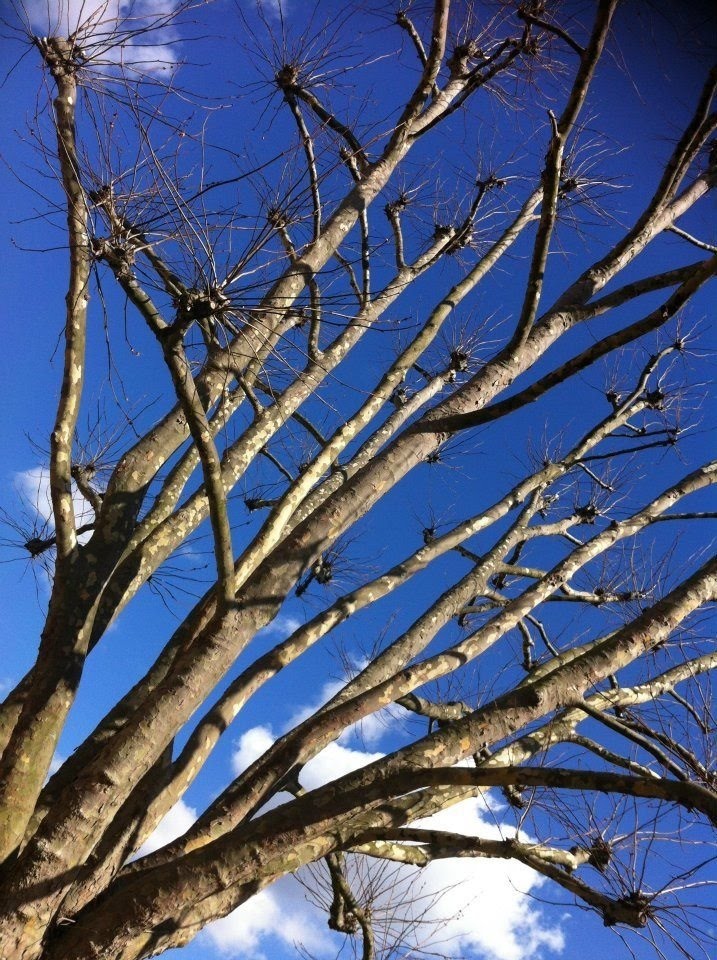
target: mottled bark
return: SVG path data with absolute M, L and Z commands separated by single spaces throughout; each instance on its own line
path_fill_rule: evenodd
M 663 479 L 661 454 L 677 445 L 686 427 L 674 370 L 692 347 L 680 316 L 717 273 L 714 244 L 697 236 L 698 213 L 717 182 L 713 69 L 632 225 L 606 224 L 599 253 L 554 269 L 570 201 L 582 203 L 580 178 L 570 167 L 617 13 L 615 0 L 598 0 L 587 29 L 529 3 L 487 22 L 479 37 L 461 5 L 435 0 L 426 11 L 399 11 L 393 26 L 407 50 L 380 53 L 405 75 L 406 90 L 380 89 L 366 121 L 341 102 L 342 73 L 325 86 L 321 51 L 315 73 L 298 58 L 276 63 L 271 83 L 297 142 L 280 173 L 273 159 L 250 175 L 259 212 L 248 230 L 234 180 L 216 181 L 200 155 L 198 178 L 171 175 L 152 138 L 169 121 L 130 72 L 115 91 L 102 58 L 173 20 L 162 15 L 140 28 L 94 14 L 72 37 L 34 38 L 54 88 L 52 126 L 69 264 L 59 396 L 49 443 L 49 478 L 54 530 L 21 544 L 32 559 L 47 555 L 54 579 L 36 662 L 0 707 L 0 955 L 6 960 L 139 960 L 183 944 L 274 880 L 324 859 L 331 877 L 330 926 L 340 932 L 361 931 L 364 960 L 381 960 L 374 916 L 347 879 L 345 854 L 418 865 L 451 856 L 501 858 L 525 864 L 610 924 L 642 927 L 655 917 L 644 889 L 622 898 L 611 890 L 593 837 L 549 834 L 562 803 L 546 804 L 545 842 L 465 836 L 412 824 L 494 786 L 521 810 L 527 795 L 628 797 L 651 817 L 657 805 L 717 823 L 717 786 L 709 761 L 710 712 L 699 681 L 717 662 L 687 631 L 717 594 L 716 560 L 682 555 L 678 571 L 640 570 L 639 550 L 678 552 L 680 531 L 715 518 L 706 501 L 717 471 L 690 451 L 688 464 Z M 220 790 L 183 836 L 146 857 L 131 859 L 169 810 L 181 800 L 250 698 L 336 630 L 389 596 L 414 605 L 401 628 L 366 642 L 341 690 Z M 123 609 L 157 580 L 192 535 L 210 528 L 216 574 L 128 690 L 49 780 L 46 775 L 91 652 Z M 79 440 L 90 288 L 95 275 L 115 287 L 152 334 L 164 407 L 153 426 L 122 442 L 101 483 Z M 255 655 L 251 646 L 291 597 L 330 583 L 343 545 L 390 493 L 438 464 L 474 427 L 504 458 L 490 478 L 477 468 L 445 515 L 402 517 L 404 542 L 370 572 L 362 571 L 283 640 Z M 545 157 L 520 181 L 473 163 L 473 145 L 443 156 L 463 112 L 485 143 L 495 136 L 481 103 L 544 111 L 543 71 L 551 80 Z M 382 759 L 306 794 L 301 782 L 303 766 L 360 721 L 390 708 L 398 746 Z M 597 371 L 629 346 L 637 357 L 617 386 L 561 417 L 544 407 L 519 441 L 525 410 Z M 210 150 L 188 120 L 179 122 L 169 141 Z M 430 157 L 443 178 L 459 185 L 446 203 L 432 195 Z M 131 186 L 115 136 L 136 145 L 138 173 Z M 561 604 L 585 614 L 555 634 L 551 612 Z M 92 523 L 77 524 L 77 490 L 92 507 Z M 534 447 L 544 423 L 567 440 Z M 668 232 L 683 259 L 661 264 Z M 262 805 L 289 791 L 286 805 L 257 814 Z

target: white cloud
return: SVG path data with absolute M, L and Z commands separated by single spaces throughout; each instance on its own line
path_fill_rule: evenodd
M 413 925 L 417 910 L 423 921 L 414 928 L 425 950 L 433 943 L 444 955 L 496 960 L 537 960 L 557 955 L 565 946 L 561 929 L 547 922 L 532 896 L 546 881 L 517 861 L 462 858 L 436 861 L 421 869 L 398 865 L 390 868 L 393 878 L 376 904 L 378 914 L 390 908 L 400 926 L 402 917 Z M 285 877 L 219 922 L 207 928 L 206 938 L 222 955 L 237 951 L 242 960 L 264 960 L 272 955 L 272 943 L 300 944 L 318 956 L 337 950 L 337 937 L 327 928 L 325 912 L 306 900 L 301 886 L 290 877 Z M 468 800 L 415 825 L 492 839 L 514 836 L 514 827 L 499 821 L 501 807 L 489 797 Z M 333 742 L 304 766 L 299 780 L 308 791 L 378 759 L 384 754 L 347 747 L 345 742 Z M 275 738 L 271 726 L 258 726 L 246 731 L 238 741 L 231 762 L 235 774 L 240 773 L 273 744 Z M 295 719 L 303 718 L 336 692 L 337 684 L 326 684 L 316 703 L 297 713 Z M 407 894 L 404 906 L 396 895 L 398 889 Z
M 241 948 L 242 956 L 253 957 L 264 957 L 258 949 L 260 941 L 271 935 L 273 931 L 282 929 L 282 916 L 275 891 L 265 890 L 258 893 L 232 913 L 208 926 L 205 933 L 213 944 L 223 953 L 230 954 Z
M 169 811 L 133 857 L 135 859 L 149 854 L 171 842 L 184 834 L 195 821 L 197 817 L 197 811 L 180 799 Z
M 30 509 L 36 512 L 38 516 L 49 530 L 54 530 L 54 523 L 50 490 L 49 473 L 46 467 L 40 466 L 16 473 L 14 477 L 15 486 L 20 496 Z M 77 526 L 92 522 L 94 518 L 94 512 L 90 504 L 82 495 L 73 482 L 72 487 L 73 503 Z M 79 537 L 79 541 L 83 543 L 87 541 L 91 534 L 87 532 Z
M 559 927 L 547 925 L 540 911 L 526 894 L 535 892 L 545 881 L 527 867 L 514 861 L 460 858 L 433 862 L 415 874 L 427 899 L 427 920 L 438 922 L 441 934 L 449 939 L 441 948 L 454 956 L 468 952 L 497 960 L 533 960 L 563 951 L 564 937 Z M 508 824 L 496 823 L 483 800 L 471 798 L 416 825 L 497 840 L 515 834 Z
M 380 758 L 384 754 L 378 753 L 370 753 L 350 748 L 335 742 L 330 744 L 303 767 L 300 778 L 303 787 L 308 790 L 313 789 Z M 235 777 L 246 769 L 272 745 L 276 739 L 270 726 L 257 726 L 246 731 L 239 739 L 235 750 L 232 755 L 232 767 Z
M 232 755 L 232 769 L 235 776 L 244 771 L 273 744 L 275 737 L 269 726 L 257 726 L 245 732 L 237 742 L 237 748 Z
M 397 865 L 390 866 L 372 909 L 376 916 L 391 913 L 394 934 L 403 922 L 412 928 L 416 941 L 428 952 L 435 950 L 444 956 L 493 960 L 547 960 L 563 951 L 564 937 L 559 927 L 548 923 L 533 899 L 525 894 L 535 894 L 545 882 L 526 867 L 513 861 L 468 859 L 438 860 L 421 869 Z M 306 889 L 290 876 L 285 876 L 225 917 L 207 927 L 201 939 L 219 955 L 239 957 L 243 960 L 266 960 L 275 955 L 277 945 L 292 947 L 298 944 L 315 956 L 336 955 L 342 939 L 328 929 L 326 912 L 307 899 Z M 501 826 L 493 821 L 487 805 L 479 799 L 468 800 L 417 825 L 491 838 L 502 838 Z M 383 869 L 379 861 L 366 860 L 361 866 L 365 878 L 365 869 Z M 405 942 L 406 955 L 410 955 L 411 939 Z M 506 824 L 505 835 L 512 834 Z
M 303 767 L 300 777 L 301 785 L 308 790 L 312 790 L 346 774 L 354 771 L 382 757 L 383 753 L 372 753 L 351 749 L 336 742 L 330 744 Z
M 286 729 L 292 729 L 299 724 L 308 718 L 333 697 L 345 685 L 344 681 L 336 680 L 328 680 L 322 687 L 317 697 L 307 704 L 298 708 L 290 717 L 286 725 Z
M 280 944 L 293 949 L 298 943 L 315 955 L 321 955 L 330 950 L 332 937 L 315 908 L 306 901 L 302 888 L 290 875 L 277 881 L 268 889 L 261 891 L 226 917 L 208 926 L 202 936 L 202 941 L 214 947 L 218 954 L 248 960 L 267 960 L 274 955 L 273 946 Z
M 53 756 L 49 767 L 48 774 L 50 776 L 54 775 L 60 768 L 64 763 L 66 758 L 61 754 L 56 752 Z
M 155 74 L 171 68 L 177 63 L 173 45 L 177 38 L 176 33 L 169 24 L 172 16 L 182 5 L 182 0 L 58 0 L 25 0 L 23 9 L 31 27 L 37 34 L 67 36 L 79 31 L 80 40 L 89 54 L 102 52 L 101 59 L 103 63 L 123 64 L 133 70 Z M 132 36 L 132 32 L 151 26 L 156 21 L 163 24 L 160 29 Z M 127 41 L 114 44 L 126 34 Z

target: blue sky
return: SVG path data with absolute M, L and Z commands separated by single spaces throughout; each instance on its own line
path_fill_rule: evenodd
M 0 174 L 4 348 L 0 360 L 3 389 L 3 441 L 0 447 L 0 504 L 31 524 L 47 513 L 43 464 L 61 366 L 56 349 L 62 325 L 65 261 L 58 215 L 47 217 L 47 195 L 58 197 L 35 146 L 43 99 L 37 55 L 7 40 L 1 44 L 5 126 Z M 558 230 L 559 251 L 546 282 L 546 301 L 614 238 L 617 224 L 631 223 L 655 185 L 660 167 L 703 83 L 708 50 L 694 52 L 697 33 L 708 41 L 707 4 L 663 4 L 648 18 L 639 3 L 626 3 L 616 19 L 616 39 L 598 74 L 586 113 L 585 148 L 599 158 L 601 175 L 614 186 L 601 199 L 610 217 L 576 232 L 567 223 Z M 543 436 L 573 438 L 584 430 L 583 412 L 594 407 L 608 374 L 593 370 L 511 417 L 508 424 L 470 436 L 444 464 L 417 470 L 408 487 L 390 492 L 359 528 L 353 564 L 337 587 L 347 589 L 354 574 L 382 568 L 416 547 L 422 526 L 453 520 L 468 501 L 488 504 L 528 467 L 530 444 L 540 448 Z M 631 955 L 592 913 L 568 911 L 563 897 L 512 865 L 463 862 L 432 865 L 421 877 L 427 898 L 444 891 L 431 909 L 439 939 L 451 938 L 439 949 L 474 960 Z M 239 6 L 263 40 L 257 45 L 231 16 L 231 4 L 220 1 L 206 9 L 206 39 L 173 47 L 185 64 L 176 68 L 178 80 L 200 100 L 211 143 L 211 177 L 220 178 L 272 157 L 281 149 L 291 128 L 265 81 L 271 70 L 264 60 L 282 33 L 277 11 L 267 4 L 263 26 L 249 0 Z M 420 577 L 399 608 L 391 599 L 372 608 L 250 701 L 159 836 L 165 840 L 185 828 L 208 801 L 302 712 L 323 702 L 342 675 L 338 647 L 349 649 L 353 663 L 384 629 L 394 634 L 448 584 L 460 566 L 451 560 L 443 570 Z M 177 561 L 176 576 L 156 591 L 145 590 L 121 616 L 92 658 L 58 752 L 66 757 L 117 699 L 142 674 L 212 570 L 211 543 L 205 529 Z M 294 940 L 319 957 L 335 955 L 337 945 L 300 885 L 287 877 L 177 955 L 189 958 L 228 956 L 242 959 L 295 957 Z M 120 390 L 122 406 L 147 427 L 164 409 L 162 372 L 149 337 L 112 289 L 105 289 L 114 372 L 110 380 L 100 297 L 93 300 L 85 423 Z M 436 209 L 462 189 L 449 179 L 471 151 L 509 177 L 523 178 L 538 169 L 545 148 L 544 125 L 486 105 L 452 142 L 447 138 L 438 158 L 418 148 L 406 175 L 409 186 L 436 175 Z M 667 485 L 703 456 L 709 444 L 708 365 L 716 343 L 705 320 L 711 299 L 704 293 L 691 303 L 685 319 L 698 340 L 685 365 L 693 387 L 684 404 L 699 425 L 683 439 L 680 453 L 633 465 L 642 500 L 647 492 Z M 47 574 L 22 558 L 0 565 L 0 595 L 6 598 L 0 688 L 11 688 L 32 662 L 48 593 Z M 316 760 L 305 784 L 310 787 L 386 752 L 398 743 L 389 723 L 351 732 Z M 493 276 L 458 320 L 469 328 L 493 317 L 506 323 L 514 312 L 529 246 L 520 242 L 509 262 Z M 341 80 L 355 70 L 357 88 L 345 101 L 351 112 L 368 114 L 378 130 L 385 121 L 380 93 L 406 86 L 406 74 L 387 57 L 361 72 L 348 55 L 336 56 Z M 292 596 L 278 618 L 252 645 L 252 657 L 319 610 L 325 598 L 311 590 L 303 600 Z M 498 835 L 508 813 L 495 801 L 446 814 L 446 828 Z M 693 250 L 672 237 L 628 272 L 627 279 L 696 259 Z M 434 283 L 447 286 L 461 265 L 453 264 L 418 290 L 399 311 L 407 327 L 431 301 Z M 375 2 L 359 39 L 387 54 L 396 46 Z M 676 544 L 672 562 L 677 570 L 705 546 L 688 528 Z M 301 34 L 309 6 L 294 0 L 284 8 L 284 26 L 290 37 Z M 690 217 L 683 226 L 714 242 L 714 205 Z M 371 367 L 391 336 L 369 338 L 352 363 Z M 626 320 L 623 314 L 599 327 L 577 331 L 570 344 L 586 344 Z M 585 628 L 575 610 L 555 613 L 555 627 L 567 636 Z M 258 196 L 243 184 L 239 199 L 249 210 L 264 199 L 277 168 L 271 166 Z M 341 25 L 344 3 L 322 3 L 315 22 L 328 15 Z M 238 536 L 249 538 L 260 519 L 236 513 Z M 660 530 L 651 539 L 655 552 L 664 551 L 673 534 Z M 638 957 L 652 957 L 653 948 L 632 937 L 629 944 Z M 559 350 L 535 366 L 533 376 L 561 360 Z M 355 406 L 356 394 L 335 399 L 340 411 Z M 627 377 L 636 361 L 624 356 L 617 374 Z M 579 2 L 568 9 L 586 16 L 592 4 Z M 366 81 L 377 91 L 364 101 L 360 90 Z M 655 345 L 653 340 L 642 348 L 641 363 Z M 706 507 L 707 496 L 693 500 L 695 509 Z M 557 92 L 546 84 L 546 103 Z M 530 887 L 529 898 L 514 892 Z

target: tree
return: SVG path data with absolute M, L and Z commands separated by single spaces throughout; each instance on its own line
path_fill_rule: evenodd
M 704 236 L 703 209 L 717 178 L 713 68 L 690 104 L 664 106 L 669 90 L 640 88 L 671 121 L 624 155 L 617 135 L 630 136 L 614 110 L 630 81 L 618 68 L 617 39 L 637 30 L 613 0 L 574 6 L 436 1 L 397 8 L 334 5 L 284 18 L 279 7 L 235 10 L 248 55 L 237 58 L 232 110 L 200 80 L 201 14 L 221 55 L 229 32 L 203 4 L 175 3 L 165 11 L 107 1 L 61 6 L 45 37 L 30 6 L 7 24 L 43 69 L 51 101 L 30 131 L 41 165 L 43 229 L 61 212 L 67 279 L 59 397 L 45 455 L 50 508 L 8 513 L 9 541 L 50 577 L 46 617 L 35 662 L 4 700 L 0 719 L 3 958 L 144 958 L 183 944 L 277 879 L 312 864 L 325 876 L 330 925 L 356 941 L 365 959 L 388 953 L 357 880 L 370 861 L 419 864 L 446 857 L 512 858 L 550 881 L 557 897 L 596 910 L 606 924 L 663 934 L 672 910 L 676 947 L 690 954 L 680 910 L 693 905 L 695 943 L 702 941 L 704 838 L 717 819 L 708 674 L 717 664 L 705 608 L 715 597 L 717 562 L 703 546 L 716 464 L 701 462 L 701 292 L 717 271 L 717 250 Z M 345 670 L 333 696 L 283 734 L 220 791 L 179 839 L 132 859 L 194 782 L 254 695 L 296 677 L 307 658 L 330 681 L 336 660 L 310 657 L 336 637 Z M 179 619 L 158 645 L 154 627 L 132 647 L 138 678 L 48 779 L 56 748 L 96 653 L 119 642 L 110 627 L 127 605 L 151 603 L 155 594 Z M 301 781 L 305 765 L 357 724 L 377 715 L 388 726 L 385 756 L 309 791 Z M 515 832 L 502 839 L 463 835 L 415 823 L 496 787 L 515 814 Z M 287 608 L 303 616 L 278 644 L 265 629 Z M 192 53 L 179 71 L 173 45 L 181 35 Z M 702 71 L 704 52 L 691 46 L 692 79 Z M 660 851 L 683 842 L 678 866 Z M 668 32 L 656 29 L 657 57 Z

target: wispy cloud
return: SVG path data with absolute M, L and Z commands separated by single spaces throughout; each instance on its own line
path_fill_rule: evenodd
M 237 742 L 236 748 L 232 755 L 232 771 L 235 776 L 240 774 L 265 752 L 270 748 L 276 739 L 270 727 L 259 725 L 251 728 L 242 735 Z
M 284 614 L 279 614 L 275 619 L 259 630 L 256 634 L 257 638 L 266 638 L 279 640 L 287 637 L 302 625 L 302 621 L 292 616 Z
M 286 729 L 291 729 L 305 720 L 309 717 L 325 704 L 341 690 L 345 683 L 340 680 L 329 680 L 322 686 L 317 695 L 316 698 L 305 704 L 298 707 L 290 717 L 286 724 Z
M 270 17 L 281 18 L 286 17 L 289 6 L 289 0 L 255 0 L 256 8 L 263 14 Z
M 337 741 L 342 744 L 355 743 L 376 747 L 385 736 L 390 734 L 395 712 L 393 708 L 387 707 L 367 716 L 342 732 Z M 347 681 L 343 680 L 330 680 L 324 684 L 315 700 L 297 709 L 286 725 L 286 729 L 290 729 L 305 720 L 336 695 L 344 686 Z M 367 664 L 361 663 L 356 666 L 356 674 Z

